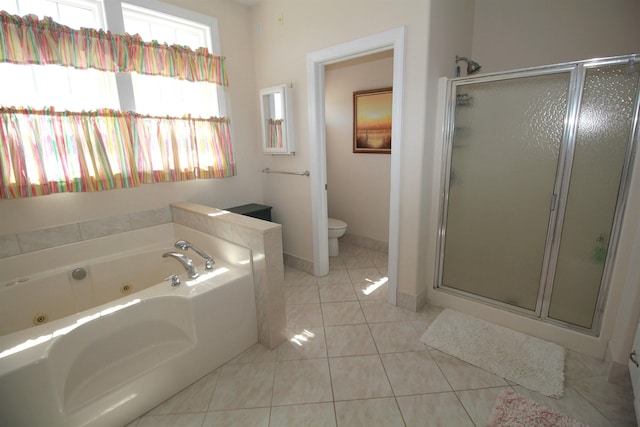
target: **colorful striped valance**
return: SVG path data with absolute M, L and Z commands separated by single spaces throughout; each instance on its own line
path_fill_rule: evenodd
M 55 64 L 84 69 L 89 68 L 113 72 L 134 72 L 150 75 L 158 75 L 191 81 L 205 81 L 227 87 L 228 81 L 224 66 L 224 58 L 210 54 L 206 48 L 200 48 L 194 51 L 184 46 L 162 44 L 157 42 L 143 42 L 139 35 L 120 35 L 107 31 L 84 28 L 77 30 L 57 23 L 47 17 L 41 20 L 35 14 L 22 17 L 0 11 L 0 62 L 9 62 L 19 64 Z

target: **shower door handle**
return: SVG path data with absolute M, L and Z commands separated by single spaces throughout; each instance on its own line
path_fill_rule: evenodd
M 556 209 L 557 205 L 557 194 L 552 194 L 550 204 L 550 211 L 554 211 Z

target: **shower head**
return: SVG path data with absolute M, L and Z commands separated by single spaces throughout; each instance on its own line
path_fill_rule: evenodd
M 470 59 L 465 57 L 461 57 L 456 55 L 456 64 L 460 61 L 465 61 L 467 64 L 467 75 L 472 74 L 476 72 L 481 69 L 481 65 L 478 63 Z M 459 68 L 457 68 L 457 74 L 459 77 Z

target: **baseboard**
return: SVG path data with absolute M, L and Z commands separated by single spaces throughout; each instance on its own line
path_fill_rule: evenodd
M 630 382 L 630 375 L 628 366 L 626 364 L 617 362 L 612 360 L 612 358 L 609 346 L 607 346 L 604 360 L 607 365 L 607 382 L 615 384 L 625 384 Z
M 388 253 L 388 242 L 376 240 L 371 238 L 356 235 L 348 233 L 339 239 L 342 242 L 349 243 L 358 246 L 387 253 Z
M 284 265 L 306 272 L 313 275 L 313 262 L 308 260 L 297 257 L 297 256 L 286 253 L 283 254 Z
M 417 312 L 426 304 L 427 300 L 427 295 L 426 291 L 422 292 L 418 296 L 408 294 L 398 291 L 397 296 L 396 304 L 400 307 L 412 311 Z

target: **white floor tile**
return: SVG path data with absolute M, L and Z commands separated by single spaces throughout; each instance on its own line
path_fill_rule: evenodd
M 270 427 L 285 427 L 289 426 L 302 427 L 336 427 L 336 421 L 334 404 L 332 403 L 322 403 L 298 405 L 278 406 L 271 407 L 271 416 Z
M 404 427 L 404 423 L 396 401 L 392 398 L 375 399 L 344 401 L 335 403 L 337 423 L 338 427 Z
M 356 356 L 332 358 L 329 359 L 334 396 L 336 401 L 345 400 L 351 400 L 393 396 L 393 392 L 388 380 L 381 361 L 379 355 L 370 355 L 368 356 Z
M 131 423 L 126 427 L 171 426 L 190 427 L 243 426 L 270 427 L 307 426 L 320 427 L 469 426 L 485 424 L 499 392 L 512 383 L 438 351 L 427 349 L 418 339 L 443 309 L 428 305 L 416 313 L 388 304 L 386 283 L 374 289 L 376 279 L 385 275 L 387 254 L 349 244 L 341 245 L 341 255 L 330 259 L 331 273 L 323 279 L 289 267 L 285 268 L 288 341 L 272 351 L 258 344 Z M 635 425 L 631 391 L 626 384 L 609 384 L 606 380 L 606 365 L 601 361 L 568 350 L 567 354 L 565 394 L 561 399 L 552 399 L 511 384 L 518 393 L 591 426 L 618 426 Z
M 320 359 L 289 361 L 278 362 L 276 365 L 276 371 L 273 386 L 273 405 L 277 406 L 284 405 L 325 402 L 331 402 L 333 399 L 329 370 L 329 366 L 326 359 Z
M 439 426 L 473 427 L 474 425 L 460 402 L 453 392 L 398 397 L 397 400 L 399 405 L 407 427 L 441 427 Z

